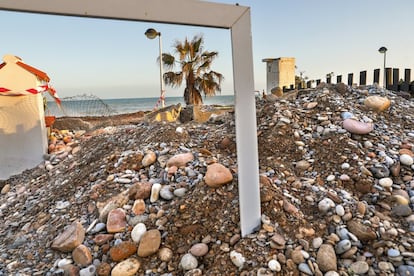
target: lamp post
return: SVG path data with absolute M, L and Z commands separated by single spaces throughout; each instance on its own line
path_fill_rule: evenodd
M 165 101 L 164 97 L 165 91 L 165 86 L 163 77 L 163 73 L 162 54 L 162 48 L 161 33 L 152 28 L 148 29 L 147 29 L 145 33 L 146 37 L 150 39 L 155 39 L 158 35 L 159 39 L 159 53 L 160 73 L 160 93 L 161 107 L 164 107 L 165 105 Z
M 378 51 L 383 54 L 384 54 L 384 63 L 383 68 L 384 72 L 383 77 L 383 86 L 386 90 L 386 68 L 385 70 L 386 66 L 386 53 L 388 49 L 386 47 L 382 46 L 383 47 L 380 47 Z

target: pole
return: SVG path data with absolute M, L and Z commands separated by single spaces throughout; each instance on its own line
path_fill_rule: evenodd
M 384 64 L 383 68 L 384 72 L 383 85 L 384 89 L 386 89 L 386 68 L 385 70 L 386 66 L 386 50 L 384 53 Z
M 160 32 L 158 33 L 159 39 L 159 52 L 160 70 L 160 86 L 161 92 L 160 90 L 161 107 L 164 108 L 165 106 L 165 98 L 164 100 L 165 94 L 164 96 L 165 91 L 165 87 L 163 77 L 163 69 L 162 52 L 162 47 L 161 34 Z

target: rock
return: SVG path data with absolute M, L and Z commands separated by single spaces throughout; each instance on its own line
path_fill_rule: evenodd
M 142 160 L 142 165 L 143 167 L 147 167 L 155 163 L 157 159 L 156 153 L 150 150 L 144 156 Z
M 115 245 L 109 250 L 109 254 L 112 260 L 116 262 L 126 259 L 136 253 L 137 249 L 137 247 L 133 242 L 127 241 L 123 241 L 120 243 Z
M 379 179 L 379 182 L 378 182 L 381 186 L 385 188 L 389 188 L 392 187 L 393 183 L 393 180 L 391 178 L 387 177 Z
M 109 264 L 105 262 L 101 262 L 96 268 L 96 272 L 97 276 L 109 276 L 111 272 L 111 268 L 110 264 Z
M 391 101 L 387 98 L 378 96 L 368 96 L 364 101 L 364 105 L 370 109 L 375 111 L 380 112 L 387 110 L 390 106 L 391 105 Z
M 138 199 L 136 200 L 135 200 L 133 205 L 132 210 L 135 215 L 140 215 L 145 213 L 145 207 L 146 209 L 145 201 L 142 199 Z
M 335 249 L 336 254 L 340 255 L 341 254 L 347 251 L 351 248 L 352 245 L 350 241 L 346 239 L 342 240 L 336 244 Z
M 400 265 L 397 270 L 398 271 L 398 275 L 405 276 L 405 275 L 409 276 L 410 275 L 414 275 L 414 266 L 404 265 Z
M 412 214 L 412 210 L 409 205 L 403 205 L 399 204 L 399 205 L 394 206 L 391 211 L 391 213 L 393 216 L 400 217 L 407 217 L 411 215 Z
M 213 163 L 207 167 L 207 171 L 204 178 L 205 183 L 210 187 L 215 188 L 217 188 L 226 184 L 232 181 L 233 177 L 229 169 L 228 169 L 224 166 L 218 163 Z
M 306 275 L 314 275 L 314 274 L 310 268 L 308 264 L 304 263 L 300 263 L 298 267 L 299 271 L 305 274 Z
M 348 230 L 358 238 L 359 240 L 364 241 L 368 241 L 377 239 L 377 236 L 375 232 L 368 226 L 364 225 L 359 222 L 355 220 L 351 220 L 347 222 Z
M 318 209 L 323 213 L 324 213 L 328 212 L 331 208 L 335 207 L 335 203 L 329 198 L 323 198 L 318 204 Z
M 183 256 L 180 261 L 179 266 L 181 269 L 185 270 L 185 271 L 194 269 L 198 267 L 198 262 L 196 258 L 192 255 L 189 253 L 188 253 L 184 255 Z
M 81 224 L 77 221 L 75 221 L 68 227 L 64 230 L 64 232 L 57 236 L 54 240 L 51 246 L 53 250 L 54 249 L 63 252 L 70 252 L 75 248 L 81 244 L 83 243 L 85 236 L 85 230 Z
M 281 270 L 281 264 L 276 260 L 273 259 L 268 262 L 268 266 L 271 271 L 280 272 Z
M 75 263 L 81 265 L 81 266 L 85 266 L 91 264 L 92 262 L 92 256 L 90 251 L 89 248 L 82 244 L 81 244 L 75 248 L 72 252 L 72 257 Z
M 133 186 L 129 188 L 128 193 L 130 199 L 147 199 L 150 197 L 151 193 L 152 184 L 148 182 L 140 182 L 133 185 Z
M 363 275 L 368 272 L 369 268 L 369 266 L 367 262 L 363 261 L 358 261 L 353 263 L 352 263 L 349 268 L 349 271 L 357 275 Z
M 198 244 L 194 244 L 190 249 L 190 253 L 195 256 L 197 257 L 201 257 L 207 254 L 209 250 L 207 245 L 203 243 L 196 243 Z
M 126 216 L 125 211 L 121 208 L 117 208 L 117 209 L 110 211 L 108 215 L 107 221 L 107 225 L 106 225 L 108 233 L 116 233 L 123 232 L 126 228 Z
M 161 234 L 159 230 L 153 229 L 144 233 L 139 244 L 138 251 L 138 256 L 143 257 L 147 257 L 157 252 L 160 246 L 161 242 Z
M 172 191 L 171 190 L 171 186 L 169 185 L 163 185 L 159 193 L 161 198 L 167 200 L 172 200 L 174 197 L 174 195 Z
M 337 270 L 337 259 L 333 246 L 329 244 L 322 244 L 319 249 L 317 253 L 316 263 L 317 263 L 319 268 L 322 272 L 335 271 Z
M 305 260 L 301 250 L 293 250 L 291 254 L 291 258 L 295 264 L 299 264 L 304 262 Z
M 353 134 L 357 134 L 361 135 L 370 133 L 373 129 L 373 125 L 374 124 L 361 122 L 353 119 L 345 119 L 343 122 L 343 128 Z
M 404 154 L 400 155 L 400 160 L 401 164 L 408 166 L 411 166 L 414 162 L 413 158 L 409 155 L 407 154 Z
M 278 87 L 275 87 L 271 89 L 271 94 L 278 97 L 282 97 L 283 96 L 283 92 L 282 88 Z
M 87 267 L 80 270 L 79 272 L 79 276 L 95 276 L 96 274 L 96 267 L 93 265 L 91 265 Z
M 176 166 L 179 168 L 182 167 L 186 166 L 186 164 L 194 160 L 194 156 L 193 153 L 189 152 L 185 153 L 178 154 L 170 158 L 167 162 L 167 167 Z
M 131 237 L 134 242 L 138 243 L 141 239 L 142 237 L 145 233 L 147 231 L 146 226 L 144 223 L 140 223 L 136 224 L 131 232 Z
M 170 248 L 162 247 L 158 252 L 158 256 L 161 261 L 165 262 L 169 262 L 172 258 L 173 257 L 173 253 L 171 249 Z
M 151 190 L 150 201 L 152 203 L 156 202 L 159 198 L 160 191 L 162 187 L 162 185 L 158 183 L 154 183 L 152 186 Z
M 376 167 L 371 167 L 370 170 L 373 176 L 378 179 L 385 178 L 387 178 L 390 174 L 390 173 L 389 169 L 385 166 L 374 166 Z
M 112 234 L 99 234 L 95 236 L 93 240 L 95 244 L 99 246 L 104 244 L 108 242 L 113 239 L 114 235 Z
M 299 170 L 304 171 L 308 169 L 311 165 L 308 161 L 304 160 L 302 160 L 296 163 L 296 168 Z
M 138 271 L 141 265 L 141 263 L 135 258 L 130 258 L 128 259 L 123 261 L 119 263 L 113 268 L 111 272 L 111 276 L 135 276 Z
M 75 276 L 76 275 L 80 275 L 80 268 L 77 266 L 72 264 L 69 264 L 65 265 L 61 267 L 60 268 L 64 270 L 65 275 Z
M 312 246 L 314 249 L 318 249 L 323 243 L 323 239 L 321 237 L 317 237 L 313 239 L 312 242 Z
M 230 258 L 233 264 L 240 269 L 242 268 L 245 262 L 245 259 L 242 254 L 234 250 L 230 252 Z

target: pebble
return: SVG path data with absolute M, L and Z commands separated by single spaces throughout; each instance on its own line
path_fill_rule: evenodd
M 156 202 L 159 198 L 160 191 L 162 187 L 161 184 L 157 183 L 154 183 L 151 188 L 150 202 L 152 203 Z
M 135 258 L 129 258 L 115 265 L 111 272 L 111 276 L 131 276 L 136 275 L 136 274 L 140 268 L 141 264 L 140 261 Z
M 147 231 L 146 226 L 144 223 L 139 223 L 135 225 L 131 232 L 131 237 L 134 242 L 138 243 L 141 239 L 142 237 L 146 232 Z
M 246 260 L 245 259 L 242 254 L 234 250 L 233 249 L 230 253 L 230 258 L 232 262 L 236 267 L 241 268 L 242 268 Z
M 413 157 L 409 156 L 411 155 L 406 154 L 402 154 L 400 157 L 400 161 L 402 165 L 409 166 L 413 165 L 414 162 Z
M 159 193 L 159 194 L 161 198 L 166 200 L 170 200 L 174 198 L 174 195 L 172 191 L 171 192 L 171 188 L 170 185 L 166 185 L 162 186 L 162 187 Z
M 300 271 L 305 274 L 308 275 L 314 275 L 308 264 L 304 263 L 300 263 L 298 267 L 299 271 Z
M 362 275 L 368 272 L 369 268 L 369 266 L 367 262 L 363 261 L 357 261 L 353 263 L 352 263 L 349 268 L 350 272 L 351 272 L 357 275 Z
M 336 254 L 340 255 L 341 254 L 347 251 L 351 248 L 352 245 L 350 241 L 346 239 L 342 240 L 336 244 L 335 249 Z
M 186 253 L 188 254 L 183 255 L 180 261 L 179 266 L 181 268 L 186 271 L 194 269 L 198 267 L 198 262 L 196 258 L 192 255 L 190 253 Z
M 280 272 L 281 270 L 281 264 L 276 260 L 273 259 L 268 262 L 268 266 L 271 271 Z
M 201 257 L 207 254 L 209 250 L 207 245 L 203 243 L 196 243 L 198 244 L 194 244 L 190 249 L 190 253 L 195 256 L 197 257 Z
M 319 211 L 323 212 L 324 213 L 328 212 L 331 208 L 335 207 L 335 203 L 329 198 L 324 198 L 318 203 L 318 207 Z
M 392 249 L 388 249 L 387 254 L 389 257 L 397 257 L 401 255 L 399 254 L 401 254 L 399 250 L 391 248 Z

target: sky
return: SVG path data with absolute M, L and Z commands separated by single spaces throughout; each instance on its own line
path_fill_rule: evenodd
M 160 93 L 159 68 L 157 58 L 159 54 L 158 39 L 150 40 L 144 34 L 148 28 L 153 28 L 162 33 L 162 51 L 172 53 L 174 42 L 192 38 L 196 35 L 204 35 L 204 49 L 219 52 L 218 58 L 214 61 L 212 69 L 223 74 L 222 95 L 233 95 L 232 63 L 230 30 L 165 24 L 58 16 L 0 11 L 0 26 L 8 26 L 1 28 L 0 58 L 9 53 L 18 56 L 26 63 L 47 73 L 51 79 L 50 83 L 57 91 L 61 98 L 84 94 L 92 94 L 102 98 L 123 98 L 158 97 Z M 266 67 L 263 58 L 293 57 L 296 59 L 297 75 L 301 73 L 310 79 L 324 79 L 327 73 L 345 76 L 349 73 L 354 73 L 357 82 L 360 71 L 367 70 L 368 82 L 372 80 L 372 73 L 375 68 L 383 68 L 384 55 L 377 51 L 382 46 L 387 47 L 387 67 L 400 68 L 400 77 L 406 67 L 413 70 L 411 79 L 414 80 L 414 17 L 411 13 L 414 9 L 414 1 L 410 0 L 311 0 L 214 0 L 214 2 L 247 6 L 251 9 L 252 38 L 255 90 L 261 91 L 266 88 Z M 166 96 L 182 96 L 184 88 L 174 89 L 166 86 Z

